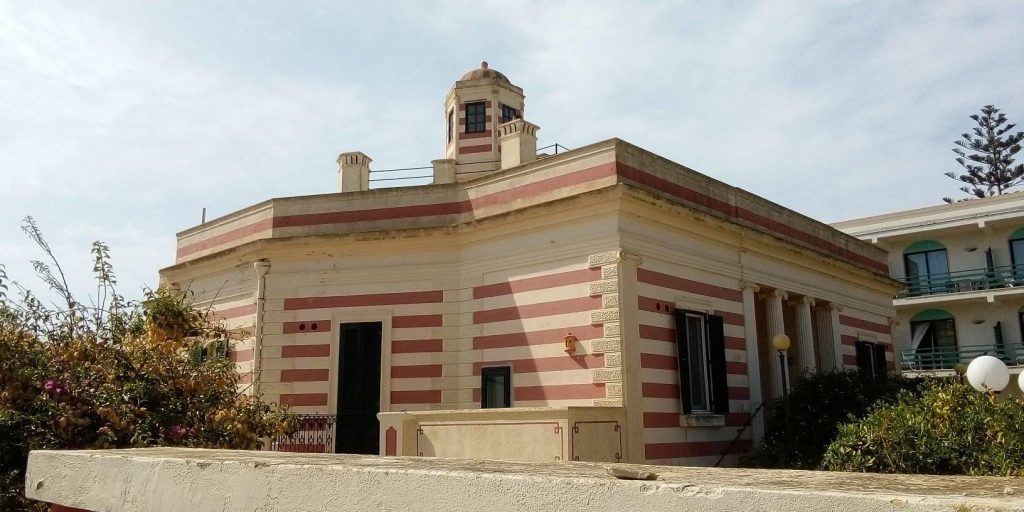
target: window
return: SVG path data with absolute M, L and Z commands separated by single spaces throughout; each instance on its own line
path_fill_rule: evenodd
M 217 358 L 226 358 L 230 347 L 230 340 L 226 339 L 215 340 L 196 345 L 191 349 L 190 354 L 191 358 L 195 363 L 199 363 Z
M 501 122 L 504 123 L 511 121 L 520 117 L 519 111 L 513 107 L 507 105 L 501 104 Z
M 511 368 L 507 366 L 502 367 L 487 367 L 482 369 L 481 374 L 481 408 L 507 408 L 511 407 Z
M 905 268 L 908 287 L 908 295 L 918 295 L 945 292 L 950 284 L 948 261 L 946 249 L 939 242 L 929 241 L 922 241 L 911 245 L 904 253 Z
M 454 109 L 450 109 L 448 113 L 447 120 L 447 141 L 450 145 L 454 137 Z
M 677 351 L 680 388 L 680 397 L 684 414 L 699 413 L 724 414 L 728 412 L 728 389 L 727 384 L 724 339 L 724 323 L 722 317 L 678 309 L 675 314 Z
M 959 361 L 955 322 L 953 316 L 944 310 L 930 309 L 918 313 L 911 318 L 911 338 L 909 359 L 912 369 L 952 369 Z M 903 361 L 907 361 L 906 355 Z
M 486 108 L 484 102 L 466 103 L 465 133 L 475 133 L 484 132 L 486 129 L 486 121 L 485 116 Z
M 886 346 L 878 343 L 863 341 L 856 342 L 856 356 L 858 369 L 864 377 L 875 379 L 881 379 L 885 378 L 887 374 L 886 353 Z
M 1008 283 L 1013 286 L 1018 284 L 1024 280 L 1024 227 L 1012 233 L 1009 238 L 1012 268 L 1012 272 Z

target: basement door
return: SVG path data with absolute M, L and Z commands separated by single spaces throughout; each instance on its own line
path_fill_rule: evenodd
M 370 454 L 375 455 L 379 453 L 379 423 L 377 416 L 380 406 L 381 355 L 382 323 L 378 322 L 341 323 L 340 337 L 337 416 L 335 449 L 336 453 Z

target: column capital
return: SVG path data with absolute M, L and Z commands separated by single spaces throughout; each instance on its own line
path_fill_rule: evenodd
M 642 257 L 634 253 L 623 250 L 619 250 L 617 255 L 620 262 L 629 262 L 633 263 L 638 266 L 643 263 Z
M 740 286 L 742 290 L 751 289 L 755 293 L 759 292 L 760 288 L 758 284 L 750 281 L 740 280 Z
M 843 306 L 839 304 L 832 302 L 834 303 L 829 303 L 828 307 L 831 311 L 842 312 L 843 310 Z
M 801 302 L 811 307 L 815 306 L 816 302 L 814 298 L 809 296 L 805 296 L 800 299 L 800 303 Z
M 784 301 L 788 299 L 788 295 L 786 291 L 779 289 L 774 289 L 770 291 L 763 292 L 762 297 L 766 299 L 772 299 L 777 298 Z

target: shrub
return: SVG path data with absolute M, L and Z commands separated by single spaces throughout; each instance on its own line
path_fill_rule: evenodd
M 877 401 L 894 401 L 900 390 L 914 389 L 918 382 L 893 376 L 880 380 L 865 378 L 857 372 L 806 373 L 793 387 L 787 398 L 779 398 L 768 409 L 771 415 L 767 423 L 764 443 L 742 459 L 741 465 L 752 467 L 799 469 L 819 469 L 826 449 L 835 437 L 841 424 L 866 414 Z
M 212 339 L 222 339 L 227 333 L 182 296 L 173 296 L 161 290 L 147 293 L 145 302 L 127 302 L 116 293 L 114 276 L 104 244 L 94 244 L 95 266 L 99 287 L 90 307 L 76 300 L 69 292 L 59 265 L 35 224 L 27 219 L 25 229 L 51 259 L 50 263 L 32 262 L 38 272 L 63 301 L 60 307 L 48 307 L 22 287 L 19 300 L 8 299 L 6 278 L 0 266 L 0 510 L 19 510 L 39 508 L 21 498 L 27 454 L 31 449 L 76 449 L 137 447 L 161 445 L 254 449 L 260 446 L 260 438 L 276 435 L 286 430 L 293 418 L 284 411 L 238 391 L 239 382 L 234 363 L 225 358 L 196 358 L 197 349 Z
M 824 466 L 829 470 L 895 473 L 947 474 L 1024 476 L 1024 401 L 1011 397 L 1002 398 L 990 393 L 979 393 L 957 379 L 929 382 L 921 394 L 901 393 L 895 403 L 880 405 L 862 420 L 842 425 L 836 439 L 829 447 L 824 458 Z

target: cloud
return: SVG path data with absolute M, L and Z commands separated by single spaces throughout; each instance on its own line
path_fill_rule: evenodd
M 828 221 L 936 203 L 945 195 L 956 195 L 956 183 L 941 175 L 954 167 L 949 148 L 979 106 L 995 102 L 1015 121 L 1024 123 L 1024 98 L 1020 97 L 1023 8 L 1001 2 L 944 3 L 778 2 L 765 3 L 647 2 L 506 2 L 490 1 L 404 2 L 382 9 L 355 2 L 327 5 L 256 3 L 244 10 L 169 2 L 138 5 L 99 1 L 87 3 L 0 3 L 0 248 L 0 261 L 22 277 L 30 251 L 17 228 L 21 216 L 35 214 L 63 254 L 75 254 L 76 282 L 88 283 L 88 245 L 94 238 L 109 241 L 124 283 L 155 283 L 157 269 L 172 262 L 175 232 L 197 223 L 204 206 L 212 218 L 271 197 L 329 192 L 336 188 L 336 154 L 358 149 L 372 156 L 376 169 L 427 165 L 442 154 L 444 93 L 456 78 L 485 59 L 526 90 L 526 117 L 540 126 L 541 145 L 557 142 L 573 147 L 616 136 L 806 214 Z

